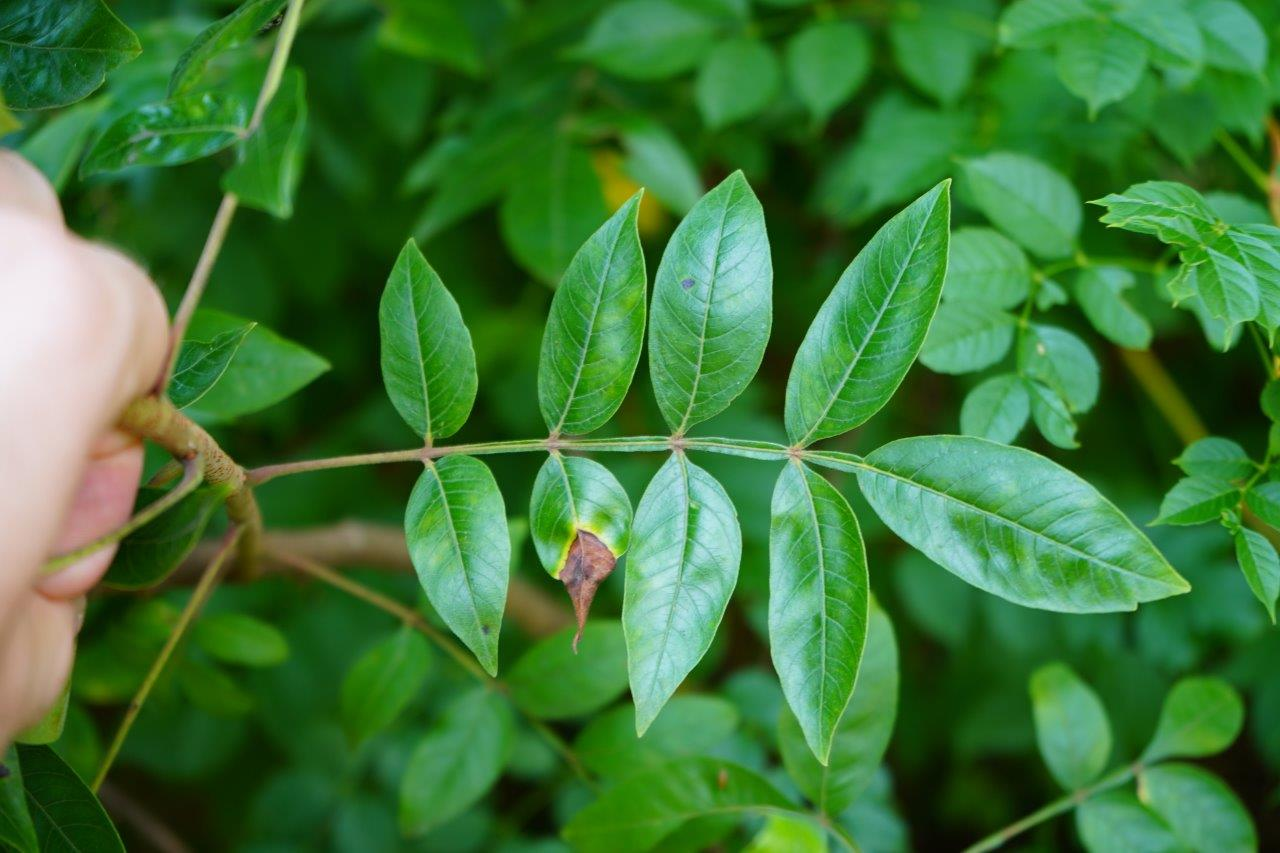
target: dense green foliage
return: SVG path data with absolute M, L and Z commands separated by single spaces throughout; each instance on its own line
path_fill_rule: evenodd
M 0 784 L 0 848 L 118 850 L 120 844 L 86 784 L 112 766 L 111 734 L 175 630 L 183 639 L 149 694 L 102 794 L 125 842 L 143 847 L 157 820 L 197 847 L 243 850 L 894 850 L 997 846 L 1017 832 L 1038 849 L 1247 851 L 1276 845 L 1280 715 L 1275 608 L 1280 589 L 1280 364 L 1274 350 L 1280 299 L 1280 8 L 1268 0 L 390 0 L 119 0 L 14 0 L 0 10 L 0 139 L 37 163 L 61 193 L 70 225 L 139 257 L 176 307 L 223 193 L 240 206 L 178 354 L 167 398 L 250 471 L 266 525 L 266 577 L 235 569 L 186 631 L 191 580 L 228 523 L 219 509 L 240 484 L 209 480 L 197 459 L 179 473 L 159 451 L 106 585 L 123 592 L 91 601 L 67 704 L 7 754 Z M 284 462 L 406 448 L 387 457 Z

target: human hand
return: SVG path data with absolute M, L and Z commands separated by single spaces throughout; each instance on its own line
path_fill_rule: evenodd
M 102 577 L 116 549 L 106 548 L 51 576 L 41 577 L 40 568 L 50 557 L 88 543 L 123 523 L 130 516 L 142 466 L 141 442 L 112 428 L 125 405 L 152 388 L 164 365 L 168 340 L 166 308 L 146 274 L 120 253 L 67 232 L 55 192 L 37 170 L 14 152 L 0 150 L 0 748 L 52 706 L 69 676 L 84 594 Z

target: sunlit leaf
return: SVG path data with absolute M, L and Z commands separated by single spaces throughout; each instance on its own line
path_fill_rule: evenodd
M 80 168 L 81 177 L 137 166 L 173 166 L 206 157 L 228 147 L 243 137 L 248 116 L 244 103 L 235 96 L 215 93 L 179 97 L 173 100 L 142 106 L 118 118 L 94 142 Z
M 1207 677 L 1189 677 L 1177 682 L 1166 696 L 1155 733 L 1143 754 L 1143 761 L 1153 762 L 1168 758 L 1192 758 L 1213 755 L 1225 749 L 1234 741 L 1242 726 L 1244 713 L 1242 702 L 1234 689 L 1221 679 Z
M 1064 664 L 1055 663 L 1038 668 L 1031 676 L 1029 685 L 1034 715 L 1037 741 L 1041 755 L 1054 778 L 1065 789 L 1071 791 L 1084 787 L 1098 777 L 1107 764 L 1112 748 L 1111 728 L 1105 709 L 1095 692 Z

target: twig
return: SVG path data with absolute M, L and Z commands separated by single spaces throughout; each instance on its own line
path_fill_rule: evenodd
M 1272 154 L 1272 166 L 1268 177 L 1267 190 L 1270 214 L 1275 225 L 1280 226 L 1280 124 L 1274 116 L 1268 115 L 1266 127 Z
M 235 546 L 241 534 L 241 527 L 232 527 L 223 538 L 221 546 L 209 563 L 161 650 L 129 705 L 92 783 L 91 789 L 96 792 L 100 789 L 151 691 L 183 637 L 214 588 L 222 565 Z
M 134 827 L 137 831 L 153 848 L 161 853 L 191 853 L 191 849 L 172 829 L 125 792 L 112 785 L 104 785 L 99 792 L 100 799 L 109 813 L 122 819 Z
M 1195 410 L 1154 353 L 1149 350 L 1118 348 L 1120 359 L 1183 444 L 1190 444 L 1209 435 L 1209 431 Z

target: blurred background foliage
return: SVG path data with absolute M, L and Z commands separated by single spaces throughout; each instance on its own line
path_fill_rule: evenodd
M 233 224 L 204 305 L 259 322 L 320 355 L 330 368 L 289 401 L 244 417 L 206 417 L 217 439 L 244 465 L 413 445 L 378 381 L 377 300 L 397 250 L 412 234 L 457 299 L 473 335 L 481 375 L 478 405 L 458 442 L 542 435 L 535 393 L 536 359 L 553 286 L 575 248 L 639 185 L 647 187 L 640 227 L 652 271 L 671 228 L 703 190 L 740 167 L 764 204 L 776 271 L 775 326 L 759 379 L 703 432 L 782 441 L 782 394 L 792 354 L 837 276 L 886 216 L 971 158 L 996 149 L 1031 154 L 1065 174 L 1086 200 L 1156 177 L 1184 181 L 1255 217 L 1265 201 L 1241 160 L 1269 166 L 1265 120 L 1280 98 L 1280 51 L 1271 49 L 1259 74 L 1218 62 L 1193 75 L 1145 65 L 1131 91 L 1113 103 L 1091 104 L 1066 88 L 1054 49 L 998 46 L 995 0 L 640 0 L 384 0 L 312 0 L 292 57 L 307 79 L 308 137 L 302 178 L 290 219 L 245 210 Z M 901 669 L 897 724 L 883 770 L 842 819 L 867 850 L 954 849 L 1055 797 L 1058 792 L 1036 751 L 1026 679 L 1048 660 L 1066 660 L 1099 692 L 1112 716 L 1117 760 L 1140 751 L 1170 684 L 1185 674 L 1221 674 L 1246 696 L 1246 734 L 1211 762 L 1255 815 L 1263 849 L 1280 842 L 1276 779 L 1280 764 L 1280 638 L 1239 577 L 1227 539 L 1211 529 L 1152 529 L 1151 536 L 1195 590 L 1124 615 L 1062 616 L 1018 607 L 980 593 L 900 545 L 843 479 L 868 541 L 873 592 L 895 626 Z M 406 711 L 378 735 L 355 744 L 340 720 L 342 678 L 361 655 L 396 633 L 395 620 L 329 588 L 274 575 L 254 584 L 226 584 L 143 713 L 103 798 L 117 816 L 142 804 L 196 849 L 381 851 L 560 850 L 557 831 L 591 796 L 525 722 L 516 724 L 503 778 L 488 797 L 410 842 L 398 834 L 400 780 L 411 751 L 471 681 L 433 648 Z M 75 166 L 92 136 L 125 111 L 166 97 L 173 64 L 200 31 L 234 5 L 210 0 L 120 0 L 109 5 L 138 34 L 144 50 L 91 99 L 61 111 L 25 114 L 3 143 L 32 153 L 59 184 L 71 226 L 140 258 L 174 304 L 199 254 L 232 153 L 173 169 L 133 169 L 78 179 Z M 793 789 L 780 768 L 776 724 L 782 701 L 764 642 L 770 469 L 719 455 L 702 460 L 737 502 L 745 540 L 740 585 L 712 652 L 695 672 L 663 750 L 729 757 Z M 1139 522 L 1153 519 L 1182 444 L 1075 305 L 1051 306 L 1052 321 L 1080 333 L 1102 366 L 1101 399 L 1079 423 L 1080 450 L 1059 450 L 1033 433 L 1024 442 L 1083 475 Z M 83 775 L 92 775 L 106 738 L 176 616 L 185 592 L 170 589 L 143 598 L 109 595 L 94 600 L 82 639 L 67 730 L 57 748 Z M 1156 330 L 1153 347 L 1213 432 L 1259 449 L 1267 440 L 1255 397 L 1264 379 L 1248 344 L 1217 353 L 1189 313 L 1171 311 L 1148 275 L 1128 295 Z M 413 465 L 323 472 L 279 480 L 258 490 L 270 530 L 353 518 L 399 525 Z M 885 414 L 837 444 L 856 452 L 903 435 L 958 432 L 959 405 L 976 380 L 915 368 Z M 219 57 L 209 85 L 253 99 L 271 49 L 266 37 Z M 1156 243 L 1105 229 L 1087 208 L 1080 242 L 1092 253 L 1156 260 Z M 539 456 L 490 459 L 513 517 L 524 514 Z M 641 379 L 604 435 L 662 432 L 647 380 Z M 660 459 L 621 454 L 604 460 L 636 500 Z M 625 700 L 621 710 L 556 724 L 568 741 L 581 740 L 620 713 L 618 741 L 633 739 Z M 560 601 L 516 523 L 515 575 Z M 421 599 L 414 578 L 351 567 L 356 576 L 406 602 Z M 1069 849 L 1077 843 L 1069 821 L 1057 821 L 1024 838 L 1022 849 Z M 1280 7 L 1271 0 L 1242 0 L 1274 46 L 1280 39 Z M 669 846 L 738 845 L 731 827 L 682 832 Z M 515 624 L 502 633 L 504 669 L 537 639 Z M 985 225 L 961 175 L 953 226 Z M 599 619 L 619 613 L 623 572 L 614 573 L 595 604 Z M 126 840 L 143 848 L 156 839 L 125 818 Z M 228 638 L 265 630 L 247 652 Z

